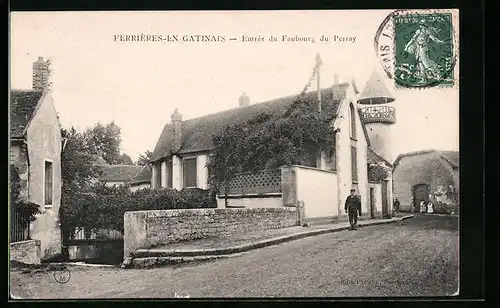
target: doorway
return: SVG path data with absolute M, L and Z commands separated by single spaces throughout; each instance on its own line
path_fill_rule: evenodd
M 388 197 L 387 199 L 388 193 L 388 181 L 386 180 L 382 180 L 381 185 L 382 212 L 382 216 L 383 218 L 387 218 L 389 217 L 388 206 Z
M 413 197 L 414 211 L 419 213 L 420 209 L 420 202 L 423 201 L 426 203 L 429 201 L 429 185 L 425 184 L 418 184 L 413 187 Z
M 371 187 L 370 190 L 370 214 L 372 219 L 375 218 L 375 199 L 375 189 Z

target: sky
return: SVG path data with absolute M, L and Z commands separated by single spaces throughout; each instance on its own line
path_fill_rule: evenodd
M 384 75 L 374 50 L 373 41 L 377 29 L 390 11 L 384 10 L 365 11 L 313 11 L 151 12 L 11 12 L 10 79 L 12 89 L 31 89 L 32 77 L 32 63 L 40 56 L 52 59 L 52 95 L 62 126 L 83 129 L 99 122 L 104 124 L 113 121 L 122 129 L 122 150 L 136 160 L 139 154 L 147 150 L 152 151 L 163 129 L 176 107 L 185 120 L 237 107 L 239 94 L 246 92 L 252 104 L 300 93 L 311 75 L 317 52 L 322 56 L 321 88 L 334 84 L 334 74 L 342 81 L 355 80 L 360 91 L 374 69 Z M 392 105 L 396 108 L 397 123 L 393 125 L 393 157 L 406 152 L 427 149 L 459 150 L 459 95 L 457 86 L 449 89 L 433 88 L 418 90 L 397 90 L 392 79 L 386 78 L 385 82 L 396 100 Z M 226 36 L 225 42 L 153 42 L 121 41 L 113 39 L 119 35 L 142 35 L 152 35 L 197 35 Z M 283 35 L 305 37 L 315 36 L 315 42 L 281 42 Z M 250 37 L 263 36 L 265 42 L 242 42 L 242 35 Z M 341 37 L 357 37 L 354 42 L 333 42 L 334 35 Z M 277 36 L 279 42 L 268 42 L 269 35 Z M 320 35 L 330 37 L 328 42 L 319 42 Z M 228 37 L 236 37 L 237 41 L 230 41 Z

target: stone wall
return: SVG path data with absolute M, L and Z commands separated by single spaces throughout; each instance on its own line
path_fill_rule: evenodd
M 10 244 L 10 260 L 20 262 L 27 264 L 40 264 L 41 254 L 41 244 L 39 240 L 29 240 L 25 241 L 17 242 Z
M 415 155 L 410 155 L 402 158 L 398 165 L 395 167 L 393 175 L 394 185 L 394 197 L 401 202 L 400 211 L 412 211 L 413 204 L 413 188 L 419 184 L 426 184 L 429 188 L 429 199 L 434 205 L 434 211 L 437 213 L 456 213 L 458 205 L 458 171 L 454 171 L 436 152 L 428 152 Z
M 245 196 L 234 198 L 228 198 L 228 204 L 227 208 L 270 208 L 283 207 L 282 199 L 281 194 L 276 194 L 274 195 L 266 195 L 255 197 L 243 197 Z M 224 197 L 217 197 L 217 208 L 226 208 L 225 201 Z
M 181 241 L 232 235 L 241 233 L 296 226 L 298 224 L 296 207 L 284 207 L 282 208 L 251 208 L 229 209 L 189 209 L 144 211 L 126 212 L 124 218 L 124 257 L 128 257 L 132 251 L 142 248 L 149 248 Z

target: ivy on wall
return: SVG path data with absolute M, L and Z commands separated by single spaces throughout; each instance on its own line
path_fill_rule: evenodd
M 376 164 L 370 164 L 368 168 L 368 177 L 369 181 L 377 183 L 380 183 L 382 180 L 387 179 L 388 175 L 388 171 L 383 166 Z
M 271 115 L 263 112 L 246 121 L 227 126 L 220 134 L 213 137 L 214 148 L 208 164 L 209 176 L 212 187 L 228 186 L 227 184 L 235 174 L 243 172 L 255 172 L 260 170 L 271 169 L 302 163 L 310 158 L 311 154 L 322 150 L 330 157 L 335 147 L 335 134 L 331 124 L 332 116 L 328 113 L 320 113 L 315 110 L 313 103 L 299 98 L 283 115 Z M 227 204 L 227 191 L 225 193 Z
M 22 188 L 21 185 L 21 181 L 18 168 L 12 164 L 10 166 L 10 198 L 11 206 L 12 210 L 20 216 L 21 222 L 24 227 L 28 227 L 29 223 L 36 220 L 36 215 L 40 213 L 40 205 L 36 204 L 36 203 L 24 201 L 19 199 L 20 193 Z

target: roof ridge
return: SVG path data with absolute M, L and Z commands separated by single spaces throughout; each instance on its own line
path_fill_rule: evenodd
M 211 113 L 200 116 L 182 121 L 182 122 L 186 122 L 194 120 L 201 119 L 212 116 L 235 110 L 242 110 L 250 108 L 252 108 L 252 106 L 257 106 L 261 104 L 271 103 L 280 100 L 284 100 L 298 97 L 302 94 L 297 94 L 278 97 L 259 102 L 251 104 L 247 106 L 239 107 L 238 106 L 216 112 Z M 348 86 L 351 84 L 348 82 L 342 82 L 344 83 L 335 84 L 329 87 L 327 87 L 320 89 L 320 91 L 327 91 L 332 89 L 335 87 Z M 304 93 L 305 94 L 310 94 L 315 93 L 319 90 L 311 90 Z M 170 123 L 169 121 L 166 125 Z
M 368 148 L 368 149 L 379 158 L 389 165 L 389 166 L 393 167 L 393 164 L 391 163 L 379 154 L 372 148 L 371 147 L 370 145 Z

